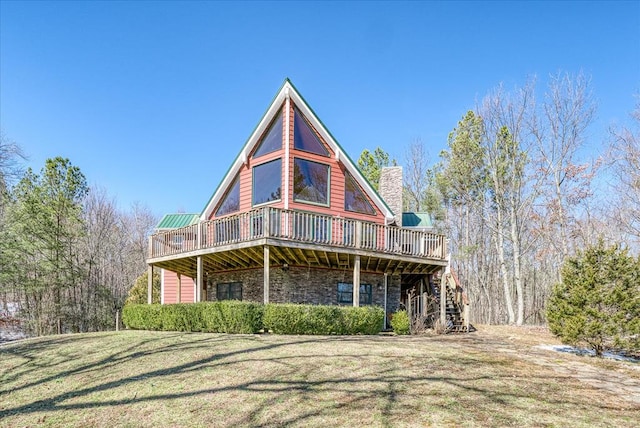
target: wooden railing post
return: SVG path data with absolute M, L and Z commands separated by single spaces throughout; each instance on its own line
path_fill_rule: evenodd
M 361 221 L 357 221 L 356 223 L 355 236 L 355 248 L 361 248 L 362 238 L 362 226 L 363 226 Z
M 155 256 L 153 250 L 153 235 L 150 235 L 148 239 L 148 257 L 146 258 L 152 258 Z
M 270 236 L 270 208 L 264 206 L 263 211 L 263 235 L 265 238 Z

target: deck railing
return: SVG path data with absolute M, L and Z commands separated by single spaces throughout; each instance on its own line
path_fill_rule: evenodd
M 214 220 L 205 221 L 178 229 L 157 232 L 150 237 L 150 257 L 154 258 L 180 254 L 203 249 L 207 249 L 269 237 L 298 242 L 336 247 L 358 249 L 401 255 L 424 257 L 441 260 L 446 260 L 446 240 L 443 235 L 422 231 L 383 225 L 340 217 L 266 207 L 259 209 Z

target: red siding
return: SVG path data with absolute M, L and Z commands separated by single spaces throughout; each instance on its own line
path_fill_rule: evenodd
M 285 190 L 285 174 L 288 174 L 289 184 L 288 200 L 290 209 L 309 211 L 329 215 L 338 216 L 384 224 L 384 216 L 369 197 L 369 202 L 376 211 L 376 216 L 344 211 L 345 173 L 344 167 L 341 162 L 336 161 L 334 153 L 316 129 L 312 129 L 329 152 L 330 156 L 328 157 L 294 149 L 294 102 L 291 103 L 289 122 L 289 129 L 286 128 L 286 118 L 282 114 L 283 126 L 283 145 L 282 149 L 254 159 L 252 155 L 258 145 L 253 150 L 248 157 L 246 165 L 242 166 L 240 170 L 240 212 L 246 212 L 252 209 L 252 187 L 253 183 L 252 170 L 254 166 L 262 164 L 278 158 L 282 158 L 282 189 Z M 293 201 L 293 176 L 294 158 L 306 159 L 329 165 L 330 169 L 330 188 L 329 206 L 327 207 Z M 289 134 L 289 171 L 284 171 L 286 165 L 284 143 L 287 131 Z M 284 194 L 282 200 L 268 205 L 278 208 L 284 208 Z M 210 218 L 214 219 L 217 208 L 212 211 Z M 184 289 L 183 285 L 183 302 L 184 300 Z
M 178 281 L 176 272 L 162 269 L 163 279 L 163 286 L 164 284 L 163 293 L 164 297 L 163 301 L 165 304 L 178 303 L 177 296 L 177 288 Z M 189 303 L 194 302 L 194 280 L 191 278 L 183 275 L 181 278 L 181 293 L 180 303 Z

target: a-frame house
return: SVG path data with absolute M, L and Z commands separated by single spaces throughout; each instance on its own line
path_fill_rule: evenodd
M 232 299 L 261 302 L 281 302 L 354 305 L 374 304 L 384 307 L 387 313 L 397 310 L 401 303 L 407 304 L 406 295 L 427 295 L 442 274 L 447 263 L 446 237 L 421 227 L 402 227 L 402 168 L 386 168 L 381 179 L 380 193 L 376 192 L 297 90 L 287 78 L 217 188 L 200 214 L 172 214 L 164 217 L 151 237 L 148 262 L 150 269 L 160 268 L 162 273 L 162 303 L 210 301 Z M 405 214 L 405 219 L 418 217 Z

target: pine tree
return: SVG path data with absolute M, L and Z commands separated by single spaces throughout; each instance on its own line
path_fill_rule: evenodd
M 615 349 L 633 352 L 640 350 L 640 259 L 635 259 L 628 254 L 628 250 L 617 246 L 605 247 L 602 240 L 595 246 L 587 249 L 573 258 L 567 259 L 562 270 L 562 282 L 555 285 L 547 307 L 547 319 L 551 331 L 565 343 L 574 346 L 587 344 L 599 357 L 608 349 Z

